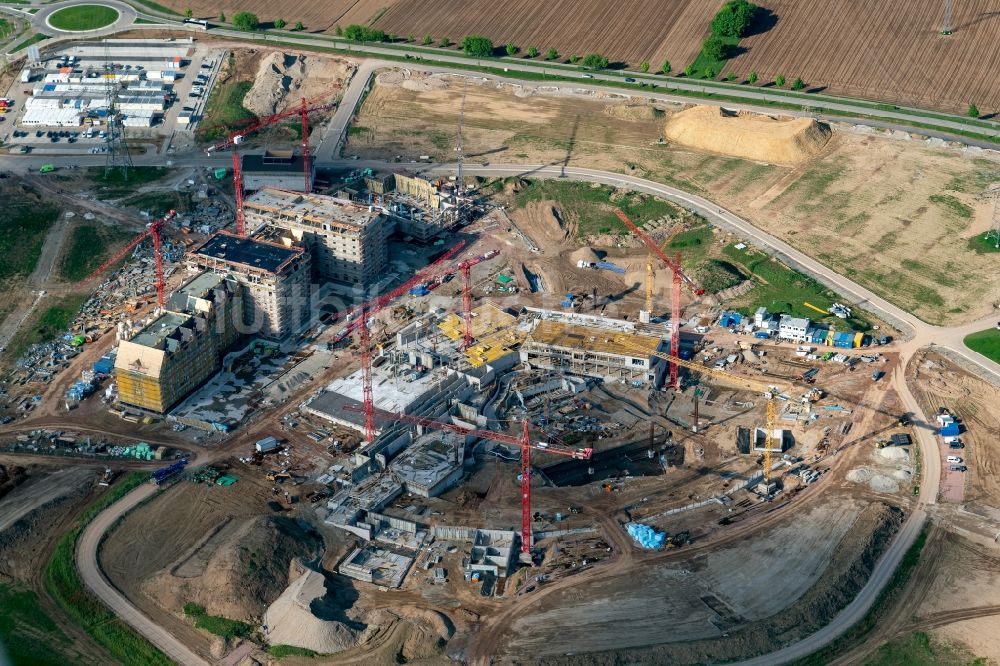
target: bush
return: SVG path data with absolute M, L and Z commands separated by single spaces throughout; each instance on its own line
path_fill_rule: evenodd
M 583 67 L 594 70 L 606 69 L 609 64 L 608 58 L 598 53 L 590 53 L 583 58 L 582 63 Z
M 344 30 L 344 36 L 348 39 L 361 42 L 382 42 L 386 41 L 387 37 L 385 32 L 381 30 L 377 30 L 366 26 L 355 24 L 350 24 Z
M 649 62 L 643 62 L 641 63 L 640 67 L 640 71 L 644 73 L 648 73 L 650 66 Z
M 462 49 L 466 55 L 479 58 L 490 57 L 493 55 L 494 47 L 493 43 L 488 37 L 470 35 L 463 38 L 462 45 Z
M 295 24 L 294 29 L 296 31 L 302 31 L 304 30 L 304 26 L 302 22 L 298 20 Z
M 335 24 L 335 35 L 338 37 L 342 37 L 344 33 L 342 28 L 339 24 Z
M 442 37 L 439 43 L 439 46 L 443 48 L 447 48 L 447 47 L 451 46 L 452 43 L 449 37 Z
M 711 31 L 714 36 L 733 38 L 741 38 L 745 35 L 750 26 L 757 7 L 746 0 L 730 0 L 720 10 L 712 20 Z
M 980 114 L 978 107 L 974 104 L 969 104 L 967 111 L 967 116 L 971 118 L 978 118 Z
M 751 84 L 755 84 L 758 80 L 758 76 L 756 72 L 752 71 L 751 71 L 748 77 L 748 82 Z
M 690 77 L 694 75 L 695 71 L 695 69 L 693 65 L 689 65 L 685 68 L 684 72 L 685 76 Z
M 549 48 L 547 52 L 547 60 L 556 60 L 558 57 L 558 51 L 554 48 Z
M 784 75 L 778 75 L 775 79 L 775 85 L 778 87 L 782 87 L 786 84 L 786 80 Z
M 505 46 L 505 51 L 508 56 L 513 56 L 517 53 L 519 49 L 515 44 L 511 43 L 507 43 Z
M 285 20 L 281 18 L 276 18 L 273 23 L 275 29 L 282 29 L 288 24 Z
M 729 46 L 721 37 L 713 36 L 705 40 L 702 46 L 701 53 L 707 59 L 713 61 L 718 61 L 726 59 L 729 51 Z
M 736 74 L 732 71 L 731 71 L 727 74 L 726 79 L 727 81 L 731 81 L 735 80 L 736 76 Z
M 579 58 L 580 57 L 576 54 L 572 54 L 569 58 L 569 62 L 572 64 L 576 64 Z
M 791 88 L 794 90 L 802 90 L 805 86 L 804 81 L 800 78 L 796 78 L 793 82 Z
M 193 16 L 193 10 L 189 8 L 185 9 L 183 14 L 185 18 L 192 18 Z
M 527 57 L 532 58 L 536 58 L 539 54 L 539 52 L 537 48 L 533 46 L 532 46 L 527 49 Z
M 259 26 L 259 18 L 253 13 L 244 11 L 240 11 L 233 15 L 232 19 L 232 23 L 235 28 L 239 30 L 248 32 L 257 30 Z
M 219 22 L 224 23 L 226 22 L 226 17 L 224 13 L 220 12 L 218 19 Z
M 709 79 L 714 79 L 716 75 L 715 69 L 712 67 L 707 67 L 703 73 L 704 78 Z
M 426 46 L 428 46 L 432 44 L 433 40 L 431 36 L 429 35 L 425 35 L 422 40 L 422 44 Z
M 664 74 L 669 74 L 671 71 L 671 64 L 669 60 L 665 60 L 661 68 L 661 72 Z

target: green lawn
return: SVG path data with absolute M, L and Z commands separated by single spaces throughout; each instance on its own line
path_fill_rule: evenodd
M 67 332 L 70 323 L 79 311 L 83 303 L 88 297 L 84 295 L 73 294 L 59 298 L 54 301 L 45 301 L 40 307 L 44 308 L 41 313 L 27 321 L 18 331 L 8 347 L 12 358 L 19 358 L 24 352 L 31 345 L 50 341 Z M 44 303 L 50 303 L 47 308 Z
M 59 210 L 54 206 L 43 203 L 34 197 L 30 192 L 5 190 L 0 197 L 4 202 L 4 215 L 0 217 L 0 255 L 3 259 L 0 263 L 0 280 L 18 276 L 27 276 L 34 270 L 47 234 L 51 226 L 58 218 Z
M 5 19 L 0 19 L 0 39 L 3 39 L 7 37 L 12 34 L 15 28 L 15 24 L 12 22 Z
M 994 328 L 971 334 L 964 339 L 965 345 L 971 349 L 987 357 L 996 362 L 1000 363 L 1000 330 Z
M 101 28 L 112 24 L 119 18 L 119 12 L 114 8 L 103 5 L 75 5 L 57 11 L 48 17 L 48 23 L 55 28 L 68 31 L 86 31 Z
M 974 251 L 979 254 L 1000 252 L 1000 248 L 995 230 L 990 232 L 979 234 L 969 239 L 968 245 L 969 249 Z
M 114 227 L 92 224 L 86 224 L 75 228 L 70 240 L 70 246 L 63 259 L 60 268 L 60 273 L 63 279 L 75 282 L 81 281 L 87 277 L 110 255 L 111 251 L 126 240 L 137 234 L 133 232 L 126 232 Z
M 805 301 L 824 310 L 842 298 L 816 281 L 786 266 L 764 253 L 749 247 L 741 250 L 730 244 L 723 249 L 723 254 L 757 282 L 757 286 L 736 301 L 733 306 L 744 313 L 751 313 L 763 305 L 770 312 L 780 312 L 817 321 L 833 322 L 839 330 L 849 328 L 856 331 L 869 331 L 872 324 L 856 315 L 849 320 L 841 320 L 831 315 L 825 317 L 804 305 Z
M 581 182 L 545 179 L 526 181 L 527 185 L 514 195 L 515 205 L 521 207 L 530 202 L 548 200 L 556 201 L 565 220 L 578 221 L 577 236 L 582 237 L 594 234 L 616 233 L 625 234 L 631 233 L 614 213 L 615 207 L 620 207 L 640 228 L 645 222 L 665 216 L 679 217 L 680 209 L 669 202 L 644 194 L 630 193 L 615 195 L 616 191 L 608 186 L 594 186 Z
M 716 77 L 720 74 L 728 61 L 728 58 L 716 60 L 706 57 L 704 53 L 699 52 L 698 56 L 691 65 L 694 69 L 691 79 L 698 79 L 705 78 L 705 70 L 710 67 L 714 70 Z M 728 38 L 723 37 L 719 39 L 722 39 L 730 50 L 735 50 L 741 40 L 737 37 Z
M 274 645 L 267 648 L 268 654 L 278 659 L 289 656 L 312 657 L 319 656 L 319 653 L 306 648 L 287 645 Z
M 34 591 L 10 584 L 0 584 L 0 637 L 0 644 L 6 648 L 7 652 L 6 656 L 12 664 L 30 664 L 34 666 L 59 666 L 73 662 L 72 642 L 40 605 L 37 595 Z
M 43 573 L 46 589 L 72 621 L 79 626 L 111 654 L 117 662 L 127 666 L 167 666 L 174 663 L 91 595 L 82 584 L 74 560 L 76 542 L 84 528 L 99 513 L 136 487 L 147 481 L 149 477 L 147 473 L 133 472 L 116 483 L 88 508 L 70 531 L 61 538 Z
M 15 52 L 22 49 L 42 41 L 48 39 L 48 36 L 40 33 L 37 33 L 14 46 L 9 49 L 9 52 Z
M 232 129 L 236 129 L 255 116 L 243 106 L 243 101 L 253 85 L 251 81 L 227 81 L 214 85 L 205 107 L 203 118 L 199 126 L 199 135 L 202 139 L 212 141 L 226 136 Z

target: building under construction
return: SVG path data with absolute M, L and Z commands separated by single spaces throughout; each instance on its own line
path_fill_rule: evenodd
M 165 413 L 220 368 L 222 355 L 239 336 L 236 325 L 238 284 L 213 273 L 203 273 L 188 281 L 170 297 L 165 311 L 130 338 L 120 342 L 114 369 L 121 404 L 156 413 Z
M 384 276 L 387 269 L 387 237 L 394 227 L 381 212 L 371 206 L 363 206 L 325 195 L 304 194 L 271 188 L 265 188 L 246 198 L 244 204 L 247 228 L 256 231 L 266 227 L 273 229 L 293 243 L 302 245 L 310 254 L 313 269 L 317 277 L 360 285 L 372 284 Z
M 304 156 L 291 150 L 274 150 L 268 149 L 262 154 L 252 154 L 240 155 L 243 187 L 245 191 L 253 192 L 268 187 L 301 192 L 305 186 L 304 174 L 306 169 Z M 315 165 L 310 167 L 310 182 L 315 181 Z
M 520 348 L 520 360 L 534 367 L 599 378 L 608 381 L 622 381 L 638 386 L 660 386 L 664 365 L 656 362 L 653 352 L 659 351 L 663 340 L 660 336 L 624 330 L 626 323 L 613 320 L 602 322 L 601 318 L 593 317 L 582 323 L 568 320 L 540 318 Z M 628 335 L 630 346 L 618 344 L 617 337 Z
M 240 332 L 280 341 L 304 329 L 309 324 L 310 258 L 302 247 L 284 245 L 260 239 L 242 237 L 226 232 L 218 232 L 191 252 L 188 262 L 189 270 L 196 272 L 208 271 L 228 278 L 242 286 L 240 292 L 243 308 Z

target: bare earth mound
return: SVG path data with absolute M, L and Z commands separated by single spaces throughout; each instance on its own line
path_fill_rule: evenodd
M 715 106 L 696 106 L 673 115 L 666 123 L 664 134 L 669 140 L 690 148 L 746 159 L 777 164 L 797 164 L 818 154 L 829 141 L 831 132 L 829 128 L 807 118 L 775 118 L 743 112 L 731 114 Z
M 293 521 L 277 518 L 259 517 L 255 519 L 225 521 L 170 566 L 156 574 L 143 585 L 145 594 L 172 611 L 180 609 L 185 603 L 192 602 L 205 606 L 209 614 L 240 620 L 260 617 L 269 602 L 277 597 L 287 584 L 289 563 L 298 556 L 312 556 L 318 547 L 318 538 L 303 532 Z
M 273 52 L 261 59 L 252 87 L 245 98 L 244 105 L 257 116 L 266 116 L 285 109 L 303 97 L 310 99 L 327 93 L 335 84 L 344 82 L 353 73 L 353 66 L 345 62 L 331 59 Z

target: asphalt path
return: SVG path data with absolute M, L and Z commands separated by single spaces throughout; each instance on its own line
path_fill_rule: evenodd
M 154 622 L 128 601 L 126 597 L 113 587 L 102 571 L 98 561 L 98 549 L 105 534 L 121 517 L 157 492 L 158 486 L 146 482 L 100 513 L 85 529 L 77 545 L 76 562 L 84 584 L 110 609 L 173 660 L 185 666 L 206 666 L 210 663 L 195 653 L 165 629 Z

